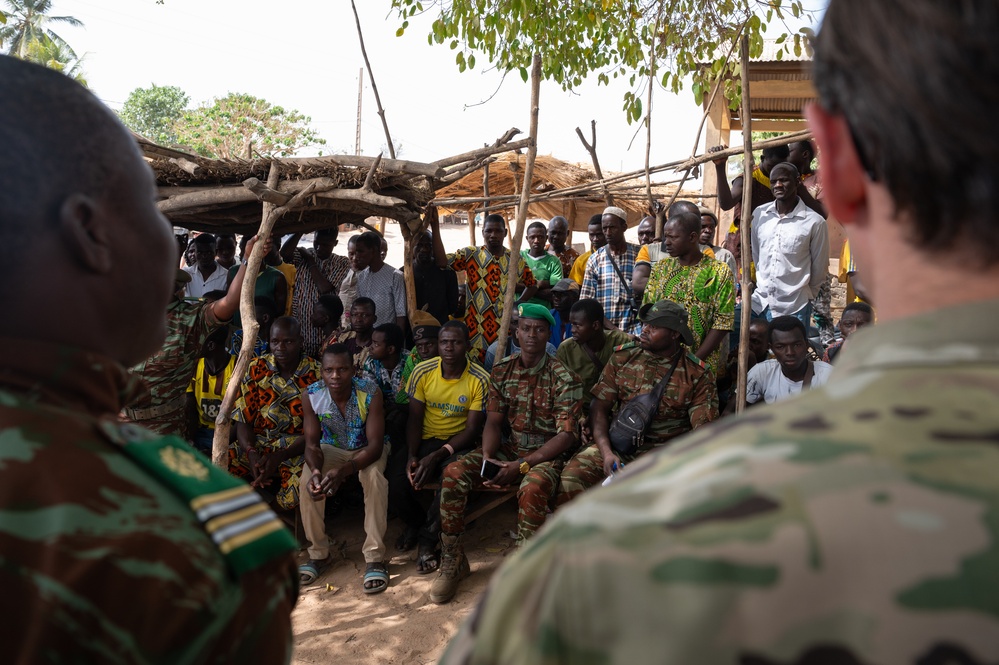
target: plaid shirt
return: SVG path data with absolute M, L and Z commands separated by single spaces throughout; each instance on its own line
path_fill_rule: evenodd
M 604 309 L 605 319 L 624 332 L 634 333 L 638 323 L 637 312 L 633 306 L 630 291 L 632 276 L 640 246 L 632 243 L 626 243 L 626 248 L 623 254 L 613 256 L 628 286 L 622 282 L 609 257 L 610 246 L 606 245 L 593 253 L 588 259 L 579 299 L 591 298 L 598 300 Z

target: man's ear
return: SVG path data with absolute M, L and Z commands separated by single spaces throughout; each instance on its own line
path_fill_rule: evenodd
M 110 238 L 106 219 L 95 200 L 83 194 L 78 193 L 68 196 L 59 209 L 59 221 L 62 241 L 66 243 L 70 253 L 82 265 L 94 273 L 103 274 L 110 272 L 112 265 L 112 254 L 109 242 Z
M 848 227 L 859 222 L 866 216 L 867 198 L 865 171 L 857 154 L 849 126 L 842 115 L 829 113 L 818 102 L 805 106 L 804 113 L 818 145 L 820 154 L 820 170 L 823 192 L 823 201 L 837 221 Z

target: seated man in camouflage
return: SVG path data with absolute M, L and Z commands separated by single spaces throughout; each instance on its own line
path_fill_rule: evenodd
M 714 377 L 704 364 L 686 348 L 694 341 L 687 323 L 687 313 L 680 305 L 666 300 L 644 305 L 639 312 L 643 327 L 639 343 L 628 343 L 616 349 L 592 390 L 594 398 L 590 410 L 594 443 L 580 451 L 571 459 L 562 472 L 558 504 L 562 505 L 643 453 L 665 444 L 671 439 L 718 418 L 717 392 Z M 613 451 L 609 435 L 612 409 L 616 412 L 625 404 L 639 395 L 651 393 L 675 364 L 658 409 L 647 429 L 642 447 L 633 455 L 625 456 Z
M 579 379 L 545 351 L 553 319 L 548 309 L 541 305 L 525 304 L 519 306 L 519 328 L 520 352 L 497 362 L 492 372 L 486 407 L 486 423 L 481 447 L 447 466 L 443 476 L 441 494 L 441 532 L 442 553 L 439 576 L 431 587 L 430 598 L 436 604 L 452 600 L 460 581 L 471 571 L 461 544 L 468 493 L 477 488 L 517 488 L 518 505 L 517 544 L 522 545 L 544 522 L 550 501 L 558 483 L 562 454 L 576 443 L 582 392 Z M 483 477 L 484 460 L 499 466 L 499 471 L 489 480 Z M 502 430 L 504 423 L 511 428 L 510 439 L 504 440 Z
M 298 504 L 299 477 L 301 473 L 305 448 L 301 395 L 305 388 L 319 380 L 320 368 L 318 362 L 304 354 L 302 338 L 298 321 L 292 317 L 280 317 L 271 325 L 270 352 L 252 361 L 242 382 L 233 415 L 236 425 L 237 441 L 230 446 L 229 471 L 235 476 L 249 479 L 253 488 L 266 489 L 275 495 L 277 506 L 285 510 L 294 509 Z

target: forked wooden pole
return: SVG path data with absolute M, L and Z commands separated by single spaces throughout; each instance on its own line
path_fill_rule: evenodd
M 537 153 L 537 146 L 541 66 L 541 57 L 539 53 L 534 54 L 531 76 L 530 138 L 531 142 L 527 155 L 523 185 L 520 189 L 521 197 L 517 215 L 516 227 L 511 243 L 506 279 L 506 289 L 504 295 L 504 303 L 497 343 L 497 360 L 505 356 L 506 343 L 516 297 L 516 289 L 520 272 L 519 268 L 521 259 L 520 252 L 528 210 L 535 161 Z
M 743 35 L 741 46 L 741 67 L 742 89 L 741 112 L 744 154 L 744 182 L 740 230 L 741 252 L 740 260 L 741 274 L 740 280 L 742 299 L 738 357 L 738 369 L 736 403 L 737 413 L 741 413 L 746 407 L 748 362 L 749 347 L 748 340 L 752 310 L 751 299 L 750 265 L 751 261 L 750 225 L 752 218 L 752 184 L 753 152 L 751 132 L 752 121 L 750 107 L 749 56 L 748 36 Z

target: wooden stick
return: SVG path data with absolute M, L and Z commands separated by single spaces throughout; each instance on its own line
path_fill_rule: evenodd
M 369 168 L 376 158 L 364 156 L 350 155 L 332 155 L 334 156 L 315 157 L 282 158 L 281 163 L 289 165 L 296 165 L 302 167 L 319 167 L 340 166 L 362 168 Z M 394 159 L 381 159 L 380 168 L 383 172 L 394 172 L 417 176 L 425 176 L 435 178 L 443 177 L 447 173 L 443 167 L 433 164 Z
M 752 312 L 751 301 L 750 265 L 752 258 L 751 254 L 750 225 L 752 218 L 752 179 L 753 149 L 751 131 L 752 122 L 750 105 L 749 56 L 748 36 L 743 35 L 741 47 L 742 107 L 741 113 L 742 117 L 744 158 L 744 178 L 742 204 L 742 219 L 740 225 L 741 253 L 741 276 L 740 280 L 742 297 L 738 358 L 738 370 L 736 400 L 737 413 L 744 412 L 746 405 L 749 344 L 749 330 Z
M 382 159 L 382 153 L 380 153 L 370 167 L 363 184 L 360 190 L 367 192 L 373 192 L 372 187 L 374 176 Z
M 614 206 L 614 200 L 613 196 L 608 189 L 600 167 L 596 151 L 596 143 L 597 143 L 595 126 L 596 122 L 595 119 L 591 121 L 591 134 L 592 144 L 587 142 L 578 126 L 575 130 L 579 138 L 590 155 L 598 181 L 603 185 L 605 202 L 609 206 Z
M 380 101 L 380 96 L 377 88 L 368 56 L 366 50 L 358 14 L 354 0 L 351 0 L 351 4 L 354 15 L 361 51 L 369 76 L 373 91 L 376 104 L 388 145 L 389 157 L 394 160 L 396 157 L 394 145 L 387 123 L 384 109 Z
M 233 370 L 232 377 L 227 387 L 217 416 L 212 451 L 213 464 L 223 469 L 228 469 L 228 453 L 231 425 L 231 412 L 251 359 L 259 329 L 254 310 L 255 283 L 263 261 L 264 246 L 270 235 L 277 218 L 272 213 L 275 204 L 264 202 L 261 224 L 257 234 L 257 241 L 252 249 L 245 269 L 240 298 L 240 312 L 243 335 L 241 349 Z M 267 186 L 272 190 L 277 189 L 279 177 L 278 162 L 273 159 L 269 172 Z
M 510 254 L 507 270 L 506 290 L 504 294 L 504 306 L 497 341 L 497 360 L 505 356 L 506 344 L 516 296 L 516 288 L 519 280 L 520 248 L 523 238 L 527 215 L 537 148 L 538 125 L 541 67 L 541 57 L 539 53 L 534 53 L 531 77 L 531 88 L 530 131 L 531 145 L 528 151 L 524 174 L 524 183 L 521 189 L 521 199 L 518 209 L 515 235 L 511 242 Z
M 511 143 L 510 142 L 513 136 L 522 132 L 516 128 L 512 128 L 491 145 L 480 149 L 476 149 L 434 162 L 435 165 L 443 168 L 486 157 L 499 153 L 522 149 L 530 146 L 530 139 L 524 139 Z

